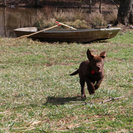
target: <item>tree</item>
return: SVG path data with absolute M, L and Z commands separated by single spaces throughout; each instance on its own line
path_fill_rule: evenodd
M 100 0 L 99 8 L 99 12 L 102 13 L 102 0 Z
M 39 6 L 40 2 L 40 0 L 35 0 L 34 2 L 34 6 L 37 7 Z
M 3 0 L 3 3 L 5 7 L 6 5 L 6 0 Z
M 133 24 L 133 0 L 120 0 L 120 6 L 118 10 L 118 18 L 117 16 L 118 23 L 121 23 L 125 25 L 132 24 Z

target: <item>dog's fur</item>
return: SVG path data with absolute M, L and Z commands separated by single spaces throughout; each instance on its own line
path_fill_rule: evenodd
M 101 55 L 95 55 L 91 54 L 90 50 L 88 48 L 87 53 L 88 60 L 81 63 L 79 67 L 80 68 L 76 70 L 76 71 L 71 74 L 70 75 L 72 76 L 78 74 L 79 74 L 81 89 L 81 96 L 82 98 L 86 98 L 84 86 L 85 86 L 85 81 L 87 84 L 88 90 L 90 94 L 94 94 L 96 89 L 98 89 L 103 79 L 104 75 L 104 69 L 103 71 L 104 63 L 104 59 L 106 56 L 106 52 L 104 51 L 99 54 Z

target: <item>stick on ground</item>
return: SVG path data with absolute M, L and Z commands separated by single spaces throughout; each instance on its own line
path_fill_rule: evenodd
M 114 98 L 112 97 L 99 103 L 99 104 L 103 104 L 109 102 L 121 99 L 122 98 L 124 98 L 124 96 L 120 96 L 122 97 L 116 97 Z

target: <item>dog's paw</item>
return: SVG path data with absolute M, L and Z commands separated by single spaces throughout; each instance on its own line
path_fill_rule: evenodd
M 100 87 L 97 85 L 93 86 L 95 87 L 95 91 L 96 90 Z
M 90 95 L 93 95 L 95 93 L 94 89 L 93 91 L 89 91 Z
M 86 95 L 81 95 L 81 99 L 84 100 L 86 100 Z

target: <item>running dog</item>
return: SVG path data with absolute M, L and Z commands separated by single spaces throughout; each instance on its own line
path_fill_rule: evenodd
M 71 74 L 70 75 L 72 76 L 78 74 L 79 74 L 81 89 L 81 96 L 82 98 L 86 98 L 85 91 L 85 87 L 84 89 L 85 83 L 85 82 L 87 83 L 87 87 L 88 87 L 89 94 L 94 94 L 95 92 L 99 87 L 104 77 L 104 60 L 106 56 L 106 52 L 104 51 L 99 54 L 101 55 L 94 55 L 90 52 L 89 48 L 87 51 L 87 55 L 88 59 L 87 61 L 84 61 L 80 64 L 79 69 L 78 69 L 74 72 Z

